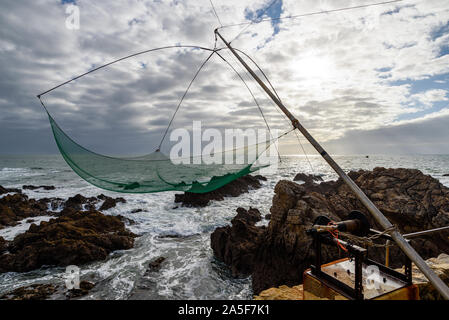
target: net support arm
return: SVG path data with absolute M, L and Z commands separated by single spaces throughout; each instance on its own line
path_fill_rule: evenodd
M 216 28 L 215 33 L 222 40 L 232 53 L 273 101 L 290 120 L 294 128 L 300 131 L 302 134 L 338 175 L 348 186 L 381 226 L 385 229 L 389 229 L 393 227 L 391 223 L 380 211 L 357 185 L 342 169 L 334 160 L 292 114 L 266 85 L 248 65 L 237 52 L 233 48 L 230 43 L 226 41 Z M 400 248 L 421 271 L 441 295 L 447 300 L 449 300 L 449 289 L 446 285 L 427 264 L 419 254 L 414 249 L 401 234 L 398 230 L 391 231 L 391 236 Z

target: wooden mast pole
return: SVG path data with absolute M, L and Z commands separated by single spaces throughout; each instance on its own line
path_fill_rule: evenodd
M 215 33 L 225 44 L 239 61 L 274 102 L 284 113 L 290 120 L 294 128 L 300 131 L 303 135 L 354 193 L 375 219 L 384 229 L 390 229 L 394 227 L 391 223 L 380 211 L 357 185 L 342 169 L 326 151 L 322 147 L 291 113 L 275 95 L 256 74 L 225 39 L 216 28 Z M 409 257 L 444 298 L 449 301 L 449 289 L 446 285 L 434 272 L 417 252 L 413 248 L 401 234 L 398 230 L 394 229 L 390 234 L 393 239 L 405 254 Z

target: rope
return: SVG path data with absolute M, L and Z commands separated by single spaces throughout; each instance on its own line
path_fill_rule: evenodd
M 380 238 L 384 235 L 386 234 L 390 234 L 395 231 L 399 231 L 398 230 L 397 226 L 393 225 L 382 232 L 374 234 L 374 235 L 367 237 L 362 237 L 354 235 L 349 233 L 343 232 L 340 231 L 339 234 L 344 237 L 350 240 L 351 241 L 370 247 L 378 247 L 383 248 L 392 246 L 392 244 L 388 245 L 375 243 L 374 240 L 376 240 Z

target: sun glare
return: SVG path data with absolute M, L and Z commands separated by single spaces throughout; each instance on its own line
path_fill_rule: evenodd
M 293 64 L 295 71 L 296 69 L 302 78 L 308 78 L 311 80 L 316 80 L 328 78 L 333 72 L 332 62 L 327 58 L 323 57 L 307 56 L 297 61 Z

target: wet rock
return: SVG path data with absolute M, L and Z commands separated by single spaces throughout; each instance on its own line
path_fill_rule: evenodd
M 302 181 L 306 183 L 306 184 L 310 184 L 315 182 L 319 182 L 323 181 L 322 177 L 319 175 L 307 174 L 303 173 L 299 173 L 295 176 L 294 181 Z
M 185 192 L 184 194 L 175 194 L 175 203 L 182 203 L 183 206 L 190 207 L 203 207 L 208 205 L 211 200 L 222 201 L 226 197 L 237 197 L 244 193 L 246 193 L 252 189 L 258 189 L 263 185 L 259 182 L 267 179 L 261 176 L 255 176 L 247 175 L 236 180 L 216 190 L 206 193 L 201 194 Z
M 158 257 L 150 262 L 148 267 L 147 272 L 158 272 L 161 268 L 162 263 L 167 259 L 164 257 Z
M 47 204 L 47 206 L 52 212 L 58 210 L 64 206 L 65 200 L 60 198 L 43 198 L 38 201 L 40 201 Z
M 66 295 L 67 299 L 71 299 L 78 298 L 85 296 L 95 287 L 95 284 L 91 282 L 87 281 L 81 281 L 80 284 L 80 288 L 78 289 L 72 289 L 67 291 Z
M 120 220 L 126 224 L 130 225 L 134 225 L 137 223 L 133 220 L 128 218 L 121 215 L 117 215 L 117 216 Z
M 266 216 L 265 214 L 265 219 L 267 220 L 271 220 L 271 214 L 267 214 Z
M 97 197 L 97 198 L 104 201 L 102 205 L 99 210 L 102 211 L 110 209 L 116 206 L 118 202 L 119 203 L 126 203 L 126 201 L 125 199 L 121 197 L 119 198 L 114 198 L 116 199 L 103 195 L 101 195 Z
M 364 212 L 374 229 L 382 230 L 349 188 L 340 180 L 325 182 L 318 184 L 299 185 L 291 181 L 279 181 L 276 186 L 271 209 L 271 219 L 269 225 L 265 230 L 246 224 L 241 229 L 249 228 L 258 236 L 243 237 L 242 233 L 231 232 L 231 227 L 219 228 L 213 244 L 214 253 L 234 270 L 246 270 L 252 275 L 253 290 L 256 294 L 266 289 L 283 285 L 294 286 L 302 283 L 302 273 L 314 262 L 312 239 L 305 232 L 319 215 L 325 215 L 334 221 L 344 220 L 351 210 Z M 449 225 L 449 189 L 440 184 L 439 181 L 414 169 L 394 169 L 376 168 L 372 171 L 360 170 L 349 174 L 392 223 L 398 226 L 401 232 L 407 233 L 436 228 Z M 449 241 L 447 234 L 436 233 L 419 238 L 413 238 L 411 245 L 425 258 L 435 257 L 442 252 L 449 252 Z M 240 262 L 238 269 L 233 259 L 225 258 L 230 250 L 233 257 L 248 253 L 248 240 L 251 239 L 251 254 L 253 259 L 246 265 Z M 322 254 L 324 263 L 340 258 L 340 252 L 333 247 L 323 246 Z M 402 265 L 402 252 L 396 247 L 392 247 L 390 253 L 392 266 L 396 268 Z M 370 258 L 382 262 L 384 261 L 384 248 L 370 248 L 369 253 Z
M 21 287 L 0 297 L 0 300 L 36 300 L 59 299 L 63 298 L 70 299 L 68 300 L 82 297 L 86 295 L 95 287 L 94 283 L 87 281 L 81 281 L 79 289 L 75 289 L 67 290 L 64 285 L 52 284 L 33 284 L 35 285 Z
M 94 197 L 87 198 L 79 194 L 78 194 L 74 196 L 67 199 L 67 200 L 64 204 L 64 208 L 70 208 L 76 210 L 83 210 L 83 205 L 86 205 L 86 209 L 95 208 L 95 205 L 98 201 L 98 199 Z
M 284 285 L 277 288 L 272 288 L 262 291 L 258 296 L 254 296 L 254 300 L 303 300 L 303 286 L 301 285 L 290 287 Z
M 143 209 L 135 209 L 130 212 L 133 214 L 139 213 L 143 212 Z
M 19 288 L 15 290 L 0 297 L 0 300 L 45 300 L 49 298 L 53 294 L 57 291 L 57 287 L 51 284 L 36 284 L 31 286 L 23 287 Z
M 22 193 L 22 190 L 18 189 L 10 188 L 5 188 L 2 186 L 0 186 L 0 195 L 2 195 L 8 193 Z
M 8 244 L 6 240 L 2 237 L 0 237 L 0 255 L 7 250 Z
M 70 208 L 76 210 L 94 210 L 95 206 L 98 202 L 103 201 L 103 203 L 99 209 L 100 211 L 104 211 L 110 209 L 114 207 L 119 203 L 126 203 L 125 199 L 121 197 L 115 199 L 102 194 L 96 197 L 91 197 L 87 198 L 79 194 L 78 194 L 73 197 L 69 198 L 64 204 L 64 208 Z
M 251 225 L 253 225 L 258 222 L 261 221 L 261 214 L 259 210 L 255 208 L 251 208 L 251 206 L 248 210 L 244 210 L 246 209 L 240 207 L 235 211 L 237 211 L 237 215 L 231 220 L 231 224 L 235 220 L 239 219 L 243 220 L 247 222 Z
M 30 199 L 24 194 L 17 193 L 17 194 L 8 195 L 0 199 L 0 229 L 6 227 L 17 225 L 18 221 L 20 221 L 27 218 L 45 215 L 47 215 L 48 204 L 47 204 L 46 200 L 40 200 Z
M 254 268 L 254 260 L 257 247 L 259 242 L 259 238 L 265 230 L 264 227 L 255 227 L 255 223 L 260 220 L 260 212 L 256 209 L 251 209 L 247 211 L 239 207 L 237 216 L 232 221 L 230 226 L 217 228 L 211 235 L 211 244 L 215 257 L 224 262 L 230 266 L 232 275 L 235 277 L 246 276 L 252 273 Z
M 26 190 L 35 190 L 42 189 L 47 191 L 54 190 L 57 188 L 54 186 L 46 186 L 42 185 L 42 186 L 25 185 L 21 187 L 23 188 L 21 189 Z
M 444 177 L 449 177 L 449 174 L 443 174 Z
M 199 236 L 200 234 L 198 233 L 185 235 L 181 234 L 178 234 L 174 233 L 175 234 L 163 234 L 156 236 L 160 239 L 174 239 L 183 240 L 188 239 Z
M 17 236 L 9 245 L 9 252 L 0 256 L 0 272 L 25 272 L 45 266 L 57 266 L 80 265 L 93 261 L 106 259 L 109 253 L 115 250 L 129 249 L 133 247 L 135 235 L 125 229 L 123 222 L 118 217 L 106 216 L 97 211 L 82 212 L 76 211 L 46 222 L 42 222 L 39 226 L 32 224 L 27 232 Z

